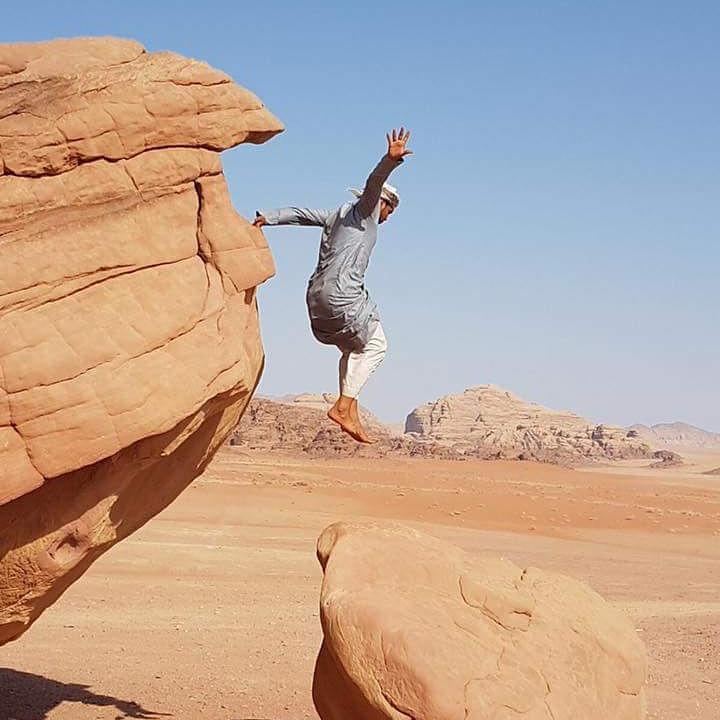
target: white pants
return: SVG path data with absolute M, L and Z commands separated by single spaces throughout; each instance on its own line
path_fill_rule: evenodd
M 340 393 L 348 397 L 356 398 L 371 375 L 383 360 L 387 349 L 387 341 L 382 327 L 379 322 L 366 344 L 360 352 L 344 352 L 341 357 L 339 365 Z

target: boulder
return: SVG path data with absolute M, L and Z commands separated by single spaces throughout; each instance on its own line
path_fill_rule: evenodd
M 243 142 L 263 143 L 283 128 L 256 96 L 206 64 L 169 52 L 149 53 L 134 40 L 90 38 L 0 46 L 0 644 L 17 637 L 103 552 L 158 513 L 201 472 L 240 417 L 258 381 L 264 358 L 257 320 L 256 287 L 275 272 L 265 237 L 233 210 L 218 153 Z
M 645 717 L 644 686 L 646 678 L 646 654 L 629 620 L 584 584 L 568 577 L 532 568 L 523 570 L 505 559 L 469 556 L 459 548 L 404 527 L 377 524 L 363 525 L 338 523 L 327 528 L 319 538 L 317 551 L 324 573 L 320 606 L 324 640 L 316 663 L 313 696 L 321 720 L 540 720 L 639 720 Z
M 665 450 L 657 450 L 653 452 L 653 457 L 657 461 L 650 464 L 650 468 L 660 468 L 658 469 L 682 466 L 684 463 L 682 456 L 675 452 L 663 449 Z

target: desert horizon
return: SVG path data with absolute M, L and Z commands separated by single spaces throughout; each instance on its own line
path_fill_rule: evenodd
M 661 419 L 648 423 L 632 422 L 625 425 L 596 418 L 588 418 L 587 422 L 594 425 L 607 424 L 629 429 L 638 428 L 651 431 L 666 431 L 662 434 L 692 430 L 711 437 L 707 439 L 715 443 L 715 436 L 720 436 L 720 430 L 709 428 L 704 428 L 686 421 L 681 418 L 669 419 L 675 416 L 669 407 Z M 404 425 L 408 415 L 423 405 L 437 402 L 442 398 L 455 396 L 476 388 L 496 388 L 502 391 L 515 395 L 512 390 L 506 389 L 495 383 L 477 383 L 455 392 L 449 392 L 437 398 L 429 399 L 420 398 L 417 404 L 406 412 L 403 417 L 385 417 L 381 420 L 369 405 L 366 410 L 376 416 L 383 425 L 392 428 Z M 278 393 L 265 392 L 261 385 L 255 397 L 281 403 L 291 403 L 304 398 L 315 399 L 326 396 L 337 396 L 337 391 L 305 391 Z M 559 412 L 576 414 L 583 416 L 574 408 L 563 408 Z M 683 447 L 682 441 L 674 441 L 668 437 L 668 442 L 678 447 Z M 533 401 L 525 401 L 536 405 L 540 404 Z M 720 445 L 720 438 L 716 439 Z

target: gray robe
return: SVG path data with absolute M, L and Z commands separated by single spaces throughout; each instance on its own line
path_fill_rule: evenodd
M 385 155 L 368 177 L 362 196 L 354 202 L 348 202 L 333 210 L 316 210 L 294 207 L 257 212 L 265 217 L 268 225 L 294 225 L 319 226 L 323 228 L 317 266 L 309 281 L 306 299 L 313 334 L 322 343 L 335 345 L 343 351 L 360 351 L 365 345 L 380 319 L 377 307 L 364 286 L 364 277 L 377 237 L 382 186 L 391 172 L 402 160 L 394 161 Z

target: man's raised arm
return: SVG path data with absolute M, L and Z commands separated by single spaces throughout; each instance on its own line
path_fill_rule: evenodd
M 411 150 L 406 149 L 406 144 L 410 137 L 410 132 L 401 127 L 399 132 L 394 130 L 386 135 L 388 150 L 368 177 L 363 192 L 356 205 L 357 211 L 362 219 L 370 216 L 380 200 L 383 185 L 393 170 L 404 161 L 405 156 L 412 154 Z
M 332 212 L 331 210 L 321 209 L 314 209 L 295 207 L 284 208 L 266 211 L 260 210 L 256 211 L 256 217 L 253 223 L 256 227 L 261 227 L 264 225 L 288 225 L 311 226 L 323 226 Z

